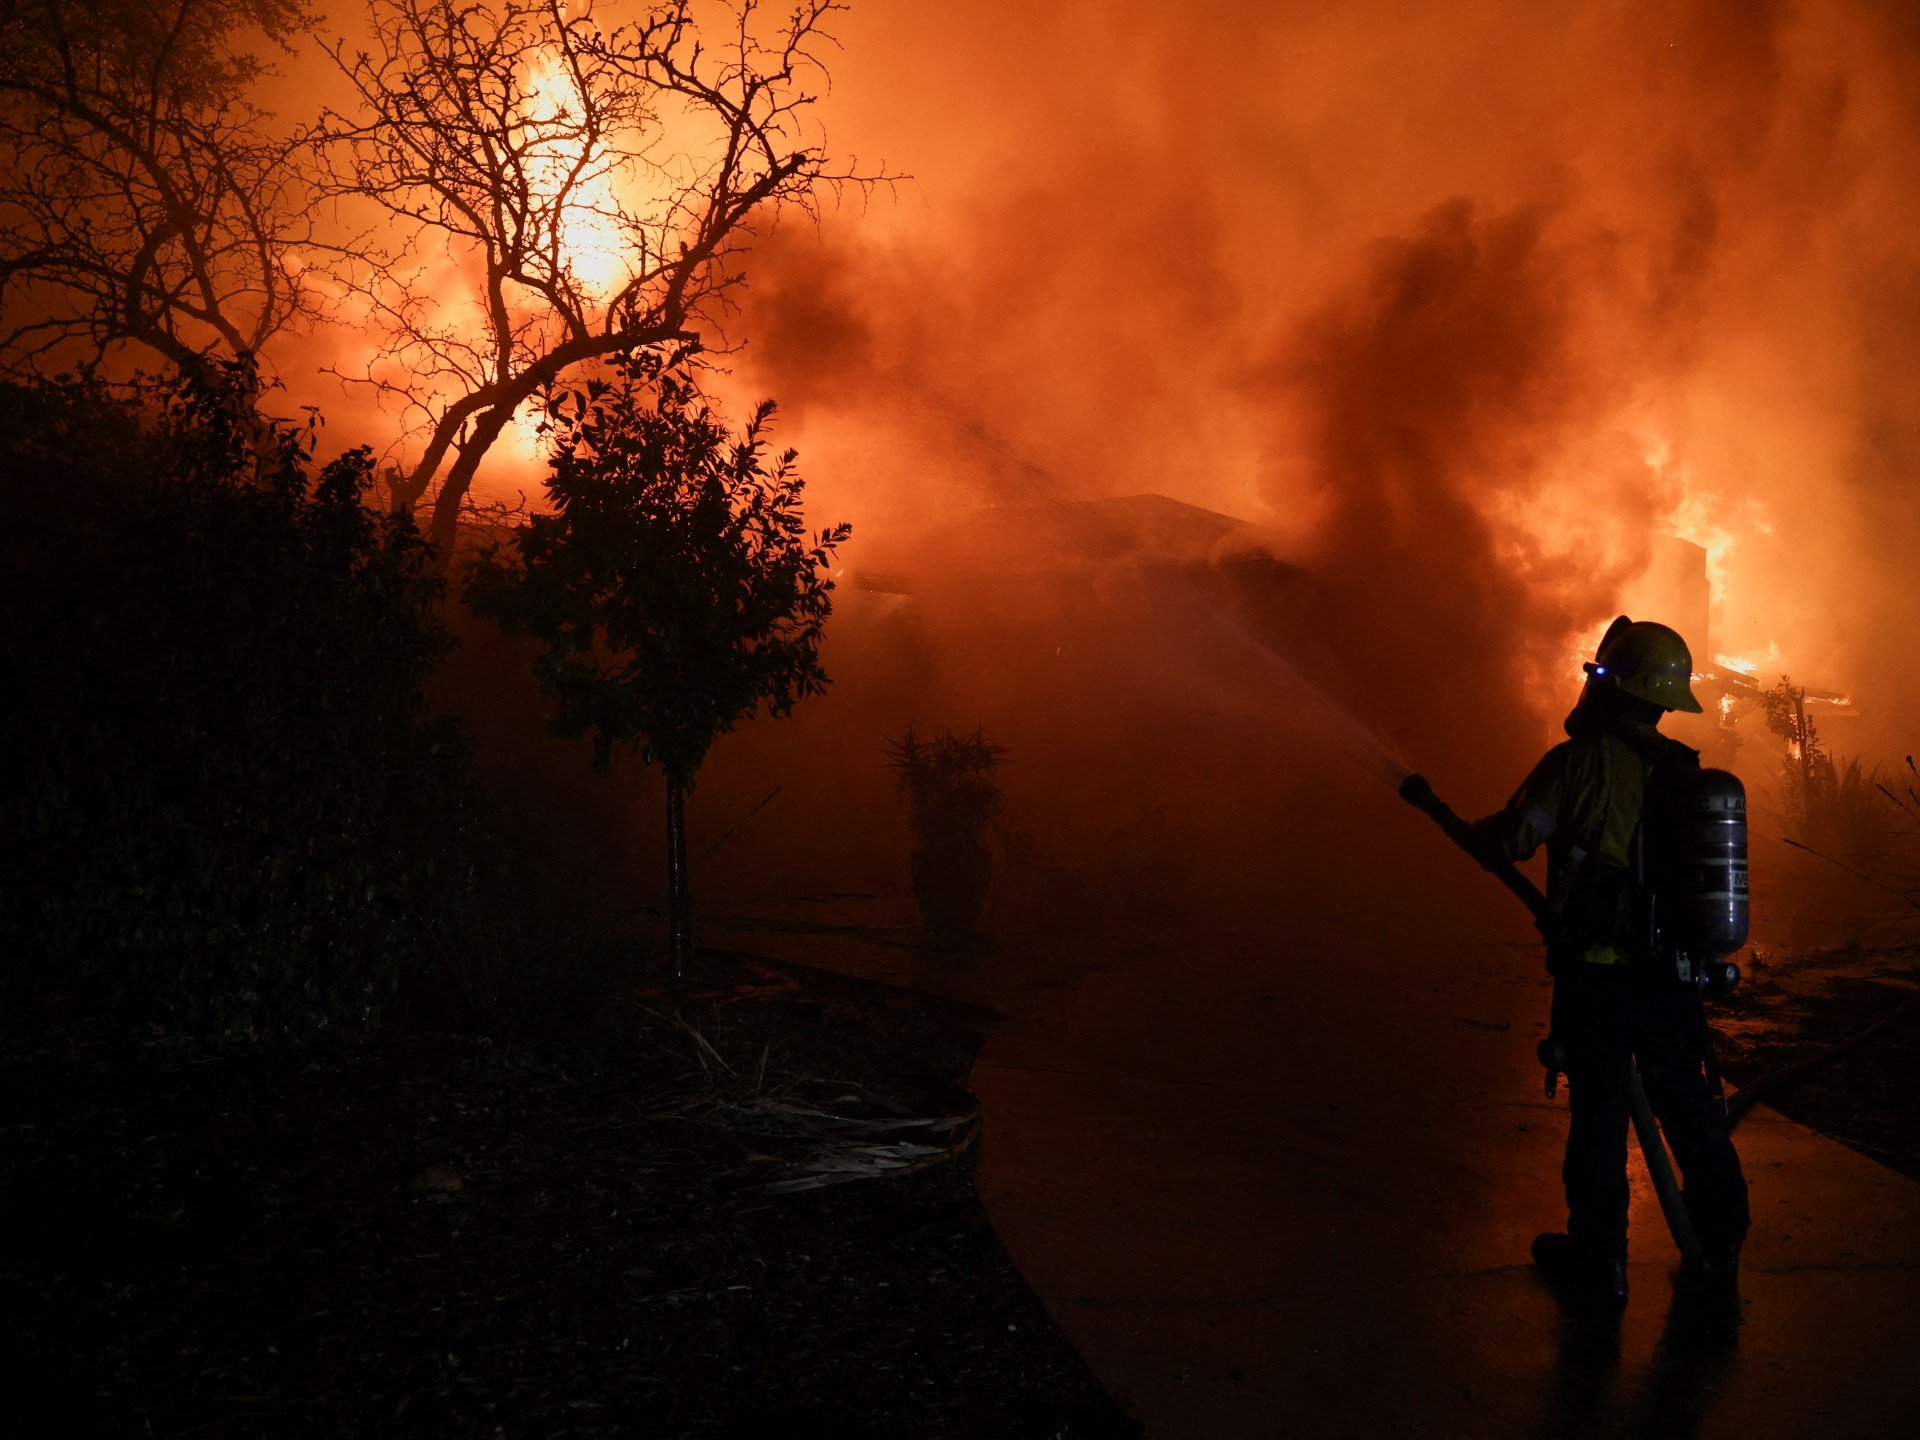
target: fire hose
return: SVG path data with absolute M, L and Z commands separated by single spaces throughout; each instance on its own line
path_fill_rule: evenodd
M 1698 1264 L 1702 1251 L 1690 1220 L 1670 1158 L 1636 1065 L 1631 1071 L 1632 1125 L 1664 1218 L 1683 1259 L 1690 1265 Z M 1469 824 L 1435 794 L 1427 779 L 1416 774 L 1407 777 L 1398 790 L 1401 798 L 1433 820 L 1447 837 L 1469 854 L 1524 904 L 1538 922 L 1546 917 L 1549 905 L 1541 891 L 1509 862 L 1487 862 L 1478 851 Z M 1552 1094 L 1551 1060 L 1548 1093 Z

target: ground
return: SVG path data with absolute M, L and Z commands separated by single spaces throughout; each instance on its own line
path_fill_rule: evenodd
M 1487 1437 L 1889 1436 L 1910 1433 L 1920 1394 L 1907 1336 L 1920 1320 L 1920 1183 L 1765 1106 L 1742 1122 L 1737 1140 L 1753 1188 L 1756 1222 L 1737 1294 L 1698 1287 L 1685 1276 L 1637 1159 L 1632 1162 L 1631 1302 L 1597 1311 L 1546 1286 L 1527 1259 L 1532 1236 L 1565 1224 L 1559 1176 L 1567 1091 L 1546 1100 L 1534 1054 L 1550 998 L 1538 942 L 1523 911 L 1383 789 L 1375 795 L 1329 770 L 1324 824 L 1302 815 L 1249 852 L 1237 908 L 1214 901 L 1189 916 L 1003 934 L 997 950 L 949 964 L 901 946 L 899 910 L 883 900 L 844 903 L 834 936 L 819 904 L 735 920 L 753 945 L 824 951 L 872 976 L 990 1006 L 1003 1014 L 972 1072 L 986 1120 L 980 1193 L 1009 1251 L 1106 1386 L 1134 1406 L 1156 1440 L 1273 1435 Z M 1863 929 L 1857 896 L 1819 892 L 1800 900 L 1771 882 L 1758 934 L 1767 957 L 1829 952 Z
M 0 1060 L 0 1178 L 15 1240 L 5 1258 L 5 1350 L 21 1371 L 11 1408 L 29 1410 L 35 1390 L 72 1433 L 475 1434 L 886 1436 L 1107 1436 L 1131 1431 L 1003 1253 L 973 1193 L 974 1100 L 961 1082 L 989 1017 L 870 984 L 736 955 L 704 954 L 692 980 L 629 986 L 590 1045 L 398 1026 L 303 1047 L 207 1046 L 149 1029 L 129 1035 L 64 1002 L 14 1015 Z M 882 1163 L 904 1172 L 816 1184 Z
M 1757 965 L 1749 955 L 1746 980 L 1736 1001 L 1715 1017 L 1718 1046 L 1729 1081 L 1741 1086 L 1761 1082 L 1865 1031 L 1920 991 L 1920 947 L 1899 944 L 1874 949 L 1856 944 L 1842 948 L 1794 954 L 1763 953 Z M 1770 1090 L 1766 1102 L 1774 1109 L 1910 1177 L 1920 1180 L 1920 1013 L 1905 1011 L 1858 1049 L 1784 1087 Z
M 1137 1407 L 1155 1435 L 1892 1435 L 1920 1402 L 1920 1378 L 1899 1361 L 1920 1237 L 1914 1174 L 1914 1023 L 1777 1096 L 1739 1130 L 1760 1220 L 1734 1303 L 1686 1287 L 1637 1170 L 1632 1303 L 1599 1316 L 1548 1293 L 1524 1261 L 1528 1236 L 1557 1222 L 1562 1104 L 1541 1099 L 1531 1050 L 1546 1004 L 1536 947 L 1519 919 L 1468 887 L 1393 908 L 1268 911 L 1282 919 L 1024 935 L 958 954 L 929 949 L 893 899 L 710 919 L 710 933 L 783 959 L 711 952 L 688 983 L 626 981 L 574 1045 L 542 1038 L 580 1016 L 507 986 L 458 1023 L 427 1025 L 418 1013 L 372 1037 L 294 1049 L 201 1046 L 172 1035 L 102 1027 L 72 1005 L 16 1015 L 0 1047 L 0 1187 L 12 1224 L 5 1345 L 32 1394 L 58 1398 L 76 1433 L 359 1432 L 720 1435 L 1105 1436 L 1130 1430 L 1095 1378 Z M 1742 997 L 1717 1020 L 1734 1088 L 1885 1016 L 1917 980 L 1910 944 L 1765 945 Z M 886 1161 L 900 1172 L 812 1189 L 778 1190 Z

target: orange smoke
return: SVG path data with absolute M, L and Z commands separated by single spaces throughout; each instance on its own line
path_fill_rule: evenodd
M 1159 492 L 1255 521 L 1275 552 L 1323 576 L 1343 597 L 1339 644 L 1380 722 L 1412 743 L 1533 746 L 1569 699 L 1568 662 L 1628 602 L 1659 538 L 1676 533 L 1706 547 L 1715 584 L 1710 653 L 1780 646 L 1797 671 L 1856 689 L 1876 743 L 1895 744 L 1920 695 L 1905 569 L 1917 502 L 1901 475 L 1920 458 L 1915 203 L 1900 167 L 1920 131 L 1920 27 L 1888 7 L 1833 1 L 1792 6 L 1693 2 L 1546 8 L 1525 4 L 1071 7 L 866 8 L 850 17 L 828 125 L 837 145 L 914 173 L 898 200 L 771 236 L 754 259 L 742 389 L 781 396 L 825 495 L 876 534 L 892 523 L 1030 497 Z
M 1313 622 L 1345 695 L 1416 753 L 1490 751 L 1505 774 L 1553 727 L 1571 693 L 1570 654 L 1591 648 L 1612 613 L 1642 603 L 1649 558 L 1670 534 L 1704 546 L 1713 586 L 1710 636 L 1692 636 L 1699 657 L 1777 653 L 1797 677 L 1854 694 L 1862 750 L 1909 745 L 1920 710 L 1920 648 L 1907 574 L 1920 508 L 1920 205 L 1903 159 L 1920 139 L 1920 20 L 1870 0 L 1624 0 L 1567 8 L 1497 0 L 1297 7 L 1218 3 L 907 6 L 871 1 L 844 15 L 822 125 L 835 153 L 857 169 L 883 161 L 912 180 L 761 235 L 742 309 L 720 327 L 738 350 L 718 384 L 780 401 L 822 514 L 856 521 L 851 567 L 902 529 L 958 525 L 983 506 L 1157 492 L 1250 521 L 1268 552 L 1314 576 L 1327 598 Z M 588 186 L 564 239 L 584 282 L 615 275 Z M 538 478 L 526 447 L 492 467 L 508 492 Z M 311 343 L 337 355 L 357 340 L 336 332 Z M 537 90 L 564 105 L 564 75 Z

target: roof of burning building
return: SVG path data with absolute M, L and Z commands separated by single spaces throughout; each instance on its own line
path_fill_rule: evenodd
M 917 552 L 937 554 L 943 565 L 978 563 L 1003 573 L 1037 573 L 1071 565 L 1129 559 L 1187 562 L 1209 560 L 1234 537 L 1253 537 L 1253 526 L 1245 520 L 1154 492 L 1087 500 L 987 507 L 901 544 L 896 555 L 883 550 L 879 565 L 861 568 L 852 579 L 857 588 L 894 593 L 912 593 L 915 565 L 906 557 Z

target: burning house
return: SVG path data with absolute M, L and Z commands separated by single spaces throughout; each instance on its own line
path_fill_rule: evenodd
M 1777 645 L 1758 657 L 1728 654 L 1712 623 L 1715 601 L 1707 548 L 1673 535 L 1657 542 L 1646 570 L 1622 601 L 1629 613 L 1664 617 L 1687 637 L 1695 657 L 1694 687 L 1706 710 L 1702 717 L 1673 716 L 1667 728 L 1721 764 L 1734 764 L 1746 742 L 1760 737 L 1766 745 L 1783 743 L 1790 758 L 1800 758 L 1810 737 L 1827 746 L 1847 738 L 1850 722 L 1860 716 L 1850 692 L 1819 684 L 1803 683 Z M 1785 731 L 1774 741 L 1765 722 L 1771 706 L 1775 712 L 1775 732 Z

